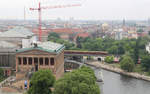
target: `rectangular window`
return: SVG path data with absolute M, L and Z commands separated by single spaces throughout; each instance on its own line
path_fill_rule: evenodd
M 27 60 L 29 60 L 29 65 L 32 65 L 32 58 L 31 57 Z
M 27 65 L 27 58 L 25 57 L 23 57 L 23 64 L 26 65 Z
M 21 65 L 21 58 L 19 56 L 18 60 L 18 64 Z
M 50 59 L 51 63 L 50 61 L 51 65 L 54 65 L 54 58 L 52 58 Z
M 37 65 L 38 63 L 38 58 L 34 58 L 34 64 Z
M 43 58 L 40 58 L 39 61 L 40 61 L 40 65 L 43 65 Z
M 45 65 L 49 65 L 49 59 L 47 58 L 45 58 Z

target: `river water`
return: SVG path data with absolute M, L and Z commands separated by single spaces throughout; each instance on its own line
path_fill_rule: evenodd
M 140 80 L 130 77 L 125 76 L 112 72 L 101 69 L 97 69 L 93 67 L 91 68 L 94 69 L 96 74 L 97 75 L 101 76 L 97 73 L 100 73 L 102 71 L 103 76 L 102 77 L 104 81 L 103 83 L 98 83 L 100 87 L 102 93 L 100 94 L 150 94 L 150 82 L 144 81 L 145 80 Z M 17 94 L 15 93 L 5 93 L 0 91 L 0 94 Z
M 101 89 L 102 94 L 150 94 L 150 82 L 144 81 L 145 80 L 140 80 L 130 77 L 125 76 L 112 72 L 101 69 L 98 69 L 102 71 L 104 83 L 98 83 Z M 97 71 L 99 70 L 94 70 Z

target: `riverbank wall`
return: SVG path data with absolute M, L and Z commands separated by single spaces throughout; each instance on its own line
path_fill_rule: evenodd
M 113 72 L 124 75 L 138 79 L 148 81 L 150 82 L 150 76 L 147 76 L 143 75 L 133 72 L 125 72 L 125 71 L 121 69 L 107 64 L 98 62 L 88 62 L 90 63 L 85 63 L 90 66 L 97 67 L 107 70 Z

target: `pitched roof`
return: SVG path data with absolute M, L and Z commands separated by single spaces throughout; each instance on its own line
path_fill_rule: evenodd
M 83 33 L 81 33 L 77 34 L 77 37 L 81 37 L 85 38 L 90 36 L 89 33 L 85 32 Z
M 40 50 L 45 51 L 51 53 L 56 53 L 56 54 L 62 51 L 65 47 L 66 46 L 56 43 L 55 43 L 48 41 L 49 42 L 45 42 L 39 43 L 38 42 L 37 47 L 24 48 L 22 49 L 17 50 L 17 54 L 18 53 L 22 52 L 36 49 L 36 50 Z
M 51 29 L 50 31 L 58 33 L 68 33 L 66 34 L 78 33 L 83 32 L 83 29 L 73 28 L 74 29 L 70 28 L 53 28 L 55 29 Z

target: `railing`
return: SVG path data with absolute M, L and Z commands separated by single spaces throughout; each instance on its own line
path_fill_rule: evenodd
M 64 52 L 65 56 L 67 54 L 74 54 L 87 55 L 109 55 L 108 52 L 102 51 L 85 51 L 71 50 L 65 50 Z

